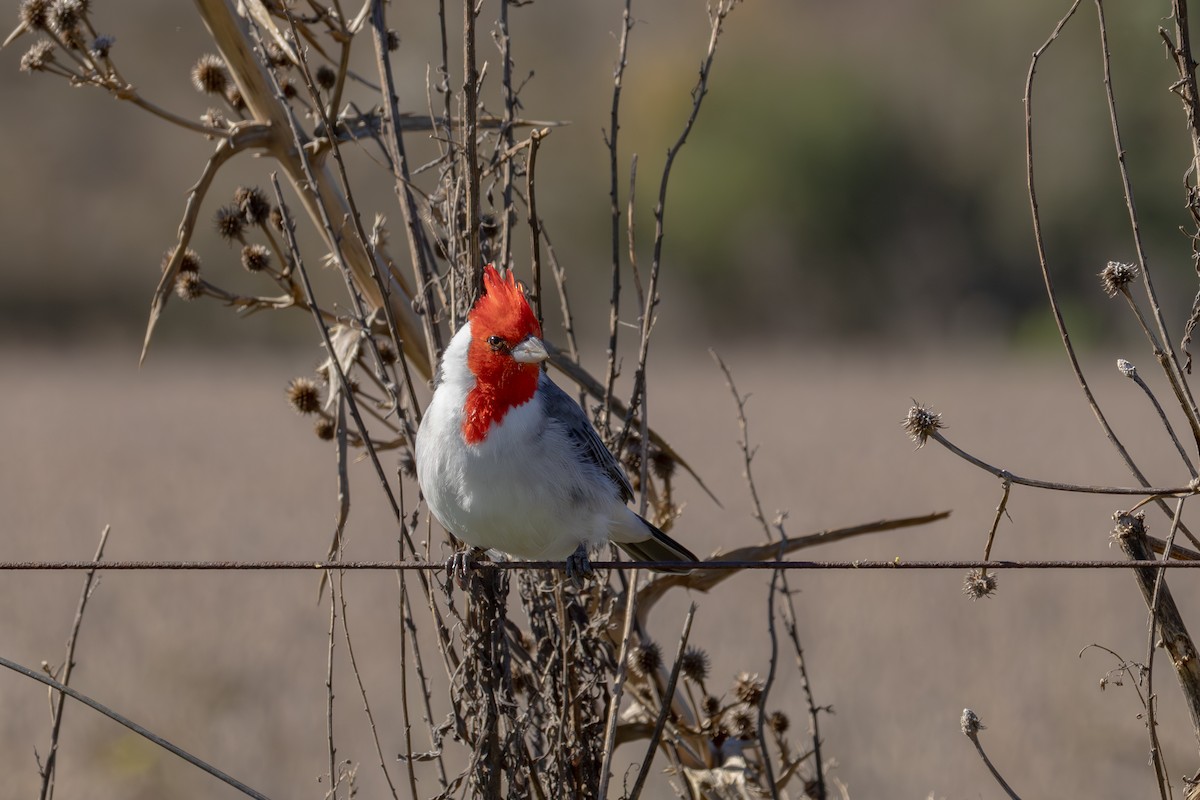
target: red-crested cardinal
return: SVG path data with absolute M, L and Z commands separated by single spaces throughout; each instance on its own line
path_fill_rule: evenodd
M 580 405 L 551 380 L 540 365 L 549 356 L 541 338 L 541 329 L 524 294 L 510 272 L 505 280 L 490 263 L 484 269 L 484 291 L 443 353 L 433 396 L 416 436 L 415 456 L 418 479 L 428 507 L 444 528 L 469 545 L 529 560 L 566 560 L 569 572 L 589 570 L 587 555 L 611 540 L 638 561 L 696 562 L 695 556 L 627 506 L 634 493 L 626 474 L 593 429 Z M 690 571 L 683 563 L 675 571 Z

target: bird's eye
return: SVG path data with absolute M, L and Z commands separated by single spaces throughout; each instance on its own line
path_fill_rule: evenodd
M 505 343 L 503 338 L 494 334 L 493 336 L 488 337 L 487 344 L 491 347 L 493 351 L 499 351 L 505 348 Z

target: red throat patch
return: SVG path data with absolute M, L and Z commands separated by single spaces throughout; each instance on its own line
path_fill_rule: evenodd
M 476 379 L 476 385 L 468 394 L 464 407 L 463 435 L 467 444 L 477 444 L 485 440 L 492 425 L 500 423 L 510 409 L 524 404 L 534 397 L 540 373 L 540 365 L 518 362 L 511 356 L 511 349 L 530 336 L 541 337 L 541 329 L 521 289 L 511 272 L 503 279 L 493 265 L 489 264 L 484 269 L 484 294 L 477 300 L 468 317 L 471 328 L 471 340 L 468 351 L 468 366 Z

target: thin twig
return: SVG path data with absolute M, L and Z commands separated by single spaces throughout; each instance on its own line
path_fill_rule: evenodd
M 266 796 L 159 736 L 99 702 L 48 676 L 0 656 L 0 665 L 43 684 L 78 701 L 129 729 L 151 742 L 175 755 L 250 797 L 260 800 L 269 800 Z
M 682 661 L 682 657 L 686 647 L 697 606 L 693 602 L 689 607 L 680 637 L 672 669 L 662 695 L 661 706 L 646 754 L 642 761 L 638 774 L 632 789 L 628 796 L 628 800 L 637 800 L 644 786 L 664 731 L 666 721 L 672 707 Z
M 1143 243 L 1131 180 L 1126 165 L 1126 152 L 1122 139 L 1111 76 L 1111 61 L 1106 22 L 1102 0 L 1095 0 L 1099 26 L 1105 94 L 1109 112 L 1113 140 L 1123 191 L 1144 286 L 1156 324 L 1160 341 L 1150 340 L 1156 353 L 1162 352 L 1166 355 L 1160 361 L 1168 378 L 1178 395 L 1182 409 L 1192 428 L 1198 450 L 1200 450 L 1200 414 L 1192 397 L 1173 345 L 1169 336 L 1151 276 L 1151 271 Z
M 636 592 L 628 591 L 625 607 L 625 617 L 615 678 L 606 722 L 599 788 L 596 796 L 601 800 L 606 800 L 611 776 L 611 761 L 613 754 L 620 704 L 628 672 L 628 656 L 636 610 Z M 632 587 L 637 585 L 638 571 L 635 567 L 628 575 L 628 585 Z
M 947 449 L 975 466 L 1000 478 L 1020 485 L 1056 491 L 1113 495 L 1130 495 L 1154 497 L 1188 496 L 1200 492 L 1200 486 L 1192 486 L 1161 488 L 1149 487 L 1113 487 L 1073 484 L 1023 477 L 992 465 L 968 453 L 952 443 L 939 431 L 933 431 L 929 436 Z
M 535 169 L 538 150 L 541 140 L 550 133 L 551 128 L 531 130 L 528 161 L 526 166 L 528 215 L 528 222 L 531 238 L 531 257 L 533 277 L 533 302 L 538 322 L 539 329 L 543 324 L 541 243 L 540 221 L 537 212 L 535 189 Z
M 464 38 L 463 123 L 462 143 L 464 150 L 467 195 L 466 200 L 467 252 L 465 262 L 459 266 L 467 271 L 468 296 L 460 309 L 455 309 L 456 315 L 471 307 L 482 292 L 482 269 L 479 233 L 480 213 L 480 174 L 477 152 L 478 84 L 479 78 L 476 65 L 476 46 L 475 35 L 476 19 L 475 0 L 463 0 L 464 18 L 463 34 Z
M 975 712 L 969 709 L 964 709 L 961 721 L 962 732 L 971 740 L 984 763 L 994 778 L 1011 800 L 1021 800 L 1015 792 L 1007 783 L 990 760 L 984 750 L 978 736 L 978 731 L 984 728 Z
M 1151 755 L 1162 800 L 1166 800 L 1171 793 L 1167 777 L 1169 773 L 1157 734 L 1157 725 L 1155 717 L 1156 697 L 1153 690 L 1153 670 L 1156 647 L 1157 619 L 1162 587 L 1165 581 L 1165 570 L 1160 570 L 1156 578 L 1148 615 L 1148 635 L 1146 669 L 1146 700 L 1147 722 L 1151 747 Z M 1179 498 L 1168 537 L 1163 559 L 1166 561 L 1180 524 L 1185 498 Z
M 1144 392 L 1152 404 L 1159 417 L 1161 423 L 1171 439 L 1176 449 L 1192 477 L 1197 478 L 1197 471 L 1176 433 L 1162 406 L 1152 390 L 1138 372 L 1136 367 L 1123 359 L 1118 359 L 1118 368 L 1121 373 L 1136 383 Z M 1199 546 L 1200 542 L 1194 542 Z
M 53 797 L 55 782 L 55 770 L 66 695 L 61 692 L 57 697 L 52 716 L 51 745 L 42 772 L 42 782 L 39 796 L 41 800 L 49 800 Z M 68 686 L 75 664 L 74 659 L 77 641 L 85 610 L 93 589 L 95 569 L 87 571 L 76 610 L 70 634 L 67 641 L 65 658 L 61 672 L 61 683 Z M 97 562 L 101 560 L 110 530 L 110 526 L 106 525 L 102 532 L 93 560 Z
M 335 591 L 330 580 L 331 585 L 330 596 L 330 608 L 327 653 L 327 668 L 325 684 L 326 690 L 326 723 L 329 787 L 325 793 L 326 800 L 337 800 L 337 792 L 340 782 L 340 774 L 336 767 L 336 748 L 334 736 L 334 702 L 333 679 L 336 623 L 336 604 Z

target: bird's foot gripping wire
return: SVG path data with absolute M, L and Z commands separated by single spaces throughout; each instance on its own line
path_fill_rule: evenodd
M 593 573 L 587 548 L 585 544 L 580 544 L 576 551 L 567 557 L 565 564 L 566 578 L 577 586 L 582 585 L 583 579 L 589 576 Z
M 466 590 L 469 572 L 476 566 L 480 552 L 479 548 L 469 547 L 456 551 L 447 559 L 445 567 L 446 573 L 446 589 L 449 593 L 453 583 L 457 583 L 460 590 Z

